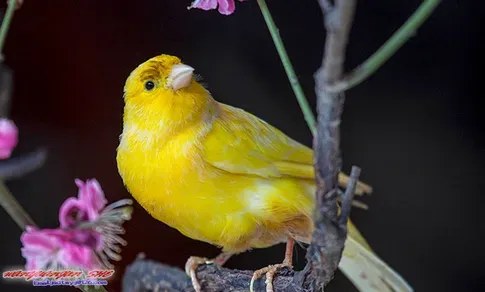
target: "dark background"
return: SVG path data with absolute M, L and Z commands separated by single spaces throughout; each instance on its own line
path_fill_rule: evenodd
M 16 81 L 12 111 L 12 117 L 20 129 L 20 142 L 14 157 L 45 144 L 51 152 L 43 169 L 8 184 L 12 192 L 41 227 L 58 226 L 57 211 L 64 199 L 77 193 L 74 178 L 98 178 L 110 202 L 129 197 L 117 172 L 115 153 L 121 131 L 122 90 L 126 77 L 138 64 L 160 53 L 176 54 L 203 76 L 215 98 L 222 102 L 246 109 L 278 127 L 296 140 L 311 146 L 311 136 L 293 94 L 256 2 L 238 3 L 236 13 L 228 18 L 213 11 L 185 10 L 191 0 L 85 1 L 46 0 L 27 1 L 15 15 L 5 48 L 5 63 L 13 69 Z M 381 258 L 391 265 L 418 291 L 478 291 L 479 270 L 483 270 L 483 252 L 477 252 L 478 236 L 478 197 L 484 190 L 484 143 L 479 104 L 480 96 L 472 90 L 472 85 L 481 82 L 474 70 L 480 47 L 479 38 L 485 31 L 472 14 L 481 9 L 471 7 L 468 1 L 445 1 L 411 40 L 380 70 L 369 80 L 348 92 L 342 127 L 342 146 L 345 170 L 349 171 L 352 163 L 363 168 L 362 179 L 375 187 L 375 193 L 363 199 L 371 208 L 367 211 L 353 209 L 352 218 Z M 271 1 L 269 5 L 305 91 L 313 106 L 315 102 L 312 75 L 321 62 L 324 34 L 320 11 L 316 1 Z M 217 248 L 187 238 L 152 218 L 137 205 L 133 219 L 126 224 L 128 245 L 124 250 L 110 291 L 120 291 L 119 281 L 126 266 L 142 251 L 150 258 L 182 268 L 189 255 L 215 256 Z M 348 69 L 354 67 L 378 48 L 411 14 L 421 1 L 377 1 L 359 1 L 348 52 Z M 20 252 L 20 230 L 2 209 L 0 216 L 3 231 L 0 265 L 4 269 L 25 264 Z M 245 253 L 228 261 L 228 267 L 254 269 L 283 260 L 283 245 Z M 325 291 L 355 291 L 340 272 Z M 2 291 L 34 291 L 30 284 L 13 285 L 0 281 Z M 304 251 L 299 249 L 298 268 L 304 265 Z

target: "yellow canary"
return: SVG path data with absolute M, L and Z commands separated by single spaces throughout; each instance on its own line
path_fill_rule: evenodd
M 117 153 L 117 161 L 119 172 L 128 190 L 141 206 L 155 218 L 176 229 L 186 236 L 221 247 L 223 252 L 214 262 L 221 265 L 233 254 L 244 252 L 251 248 L 264 248 L 287 241 L 287 252 L 283 265 L 290 266 L 294 240 L 306 243 L 310 242 L 313 229 L 312 212 L 314 204 L 315 188 L 312 150 L 290 138 L 282 132 L 248 112 L 216 101 L 206 89 L 194 78 L 194 68 L 184 64 L 175 56 L 159 55 L 141 64 L 128 76 L 124 89 L 124 125 Z M 348 237 L 339 268 L 354 284 L 360 291 L 414 291 L 396 272 L 375 255 L 359 232 L 349 221 Z M 269 271 L 268 277 L 272 277 L 275 271 L 270 269 L 262 269 L 255 273 L 255 278 Z M 369 187 L 359 182 L 358 192 L 368 192 Z M 348 177 L 340 173 L 339 181 L 344 186 Z M 201 290 L 198 282 L 192 276 L 195 289 Z M 188 271 L 194 277 L 194 267 L 190 265 Z

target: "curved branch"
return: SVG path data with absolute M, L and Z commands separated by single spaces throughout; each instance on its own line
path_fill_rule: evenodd
M 16 157 L 6 160 L 0 161 L 0 180 L 9 180 L 21 177 L 41 167 L 44 163 L 47 157 L 47 150 L 42 148 L 35 151 L 20 157 Z

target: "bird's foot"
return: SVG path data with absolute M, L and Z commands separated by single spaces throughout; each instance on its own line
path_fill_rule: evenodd
M 203 264 L 209 264 L 213 263 L 209 259 L 200 257 L 191 256 L 187 261 L 185 265 L 185 269 L 186 273 L 191 279 L 192 285 L 195 291 L 198 292 L 202 292 L 201 287 L 196 275 L 196 271 L 198 267 L 199 266 Z
M 224 252 L 212 259 L 210 259 L 199 257 L 191 256 L 187 261 L 185 265 L 185 270 L 187 275 L 191 278 L 192 286 L 196 292 L 201 292 L 201 287 L 199 282 L 197 278 L 196 271 L 199 266 L 205 264 L 214 264 L 218 266 L 218 267 L 222 267 L 230 258 L 233 254 Z
M 273 285 L 273 281 L 274 277 L 276 274 L 277 270 L 285 267 L 289 267 L 291 270 L 293 265 L 285 260 L 283 263 L 274 265 L 270 265 L 264 268 L 257 270 L 253 273 L 253 276 L 250 283 L 250 292 L 254 292 L 254 281 L 260 278 L 264 275 L 266 276 L 266 282 L 265 280 L 266 288 L 266 292 L 274 292 Z

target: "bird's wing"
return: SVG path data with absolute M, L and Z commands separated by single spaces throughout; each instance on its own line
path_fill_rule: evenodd
M 268 178 L 290 177 L 310 180 L 314 180 L 313 150 L 293 140 L 277 129 L 253 115 L 242 110 L 222 104 L 220 118 L 214 121 L 212 130 L 203 143 L 205 160 L 212 165 L 220 169 L 234 174 L 253 175 Z M 368 243 L 353 224 L 349 222 L 349 236 L 353 237 L 358 243 L 370 252 L 372 251 Z M 363 192 L 371 188 L 361 182 L 357 182 Z M 346 177 L 343 173 L 340 173 L 339 181 Z
M 255 175 L 267 178 L 289 176 L 304 179 L 313 179 L 314 175 L 313 164 L 313 153 L 311 149 L 293 140 L 277 129 L 246 111 L 222 104 L 219 118 L 214 121 L 210 133 L 203 142 L 204 158 L 210 164 L 220 169 L 237 174 Z

